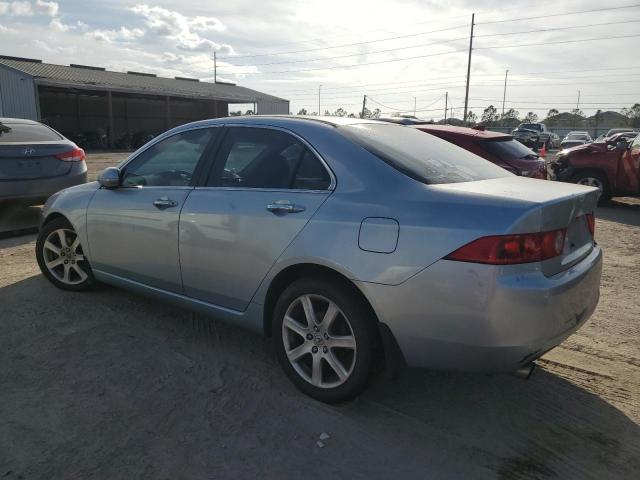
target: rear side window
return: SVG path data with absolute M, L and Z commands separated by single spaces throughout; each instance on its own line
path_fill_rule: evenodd
M 437 137 L 425 133 L 411 127 L 388 124 L 364 124 L 340 126 L 339 131 L 352 141 L 411 178 L 427 184 L 439 184 L 464 182 L 512 176 L 512 174 L 480 157 Z
M 481 144 L 485 149 L 499 158 L 504 159 L 525 158 L 535 156 L 534 152 L 524 145 L 514 139 L 508 138 L 505 140 L 484 140 Z
M 52 129 L 44 125 L 38 124 L 10 123 L 0 123 L 0 143 L 23 143 L 49 141 L 59 141 L 64 138 Z
M 218 158 L 222 170 L 208 182 L 208 186 L 248 188 L 319 190 L 327 190 L 330 185 L 330 178 L 326 169 L 317 157 L 297 138 L 287 133 L 271 129 L 247 127 L 230 127 L 222 143 Z

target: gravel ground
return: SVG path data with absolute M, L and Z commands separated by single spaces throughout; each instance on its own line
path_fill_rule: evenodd
M 0 478 L 270 478 L 565 478 L 588 479 L 640 477 L 640 201 L 620 200 L 598 210 L 597 238 L 606 252 L 601 301 L 595 314 L 582 329 L 539 361 L 541 367 L 528 382 L 510 376 L 451 373 L 409 369 L 396 381 L 378 379 L 364 395 L 349 404 L 331 407 L 302 396 L 287 380 L 276 363 L 270 343 L 257 335 L 103 285 L 89 294 L 58 291 L 40 275 L 34 257 L 34 235 L 0 240 Z M 321 448 L 317 443 L 322 433 L 329 435 Z

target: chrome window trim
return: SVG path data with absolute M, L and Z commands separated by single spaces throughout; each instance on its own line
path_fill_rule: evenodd
M 330 184 L 328 188 L 324 190 L 287 189 L 263 188 L 253 188 L 243 187 L 239 188 L 233 187 L 218 187 L 214 186 L 204 187 L 197 187 L 200 188 L 216 188 L 235 189 L 250 190 L 254 191 L 258 190 L 271 191 L 278 191 L 299 192 L 303 191 L 312 192 L 321 192 L 334 191 L 337 185 L 337 181 L 335 175 L 325 160 L 319 153 L 316 148 L 311 145 L 308 141 L 295 132 L 283 127 L 269 125 L 257 124 L 234 123 L 224 123 L 224 127 L 235 127 L 266 129 L 279 131 L 291 135 L 297 139 L 311 151 L 321 163 L 329 175 L 330 179 Z

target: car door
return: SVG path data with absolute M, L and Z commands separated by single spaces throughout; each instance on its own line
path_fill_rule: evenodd
M 620 165 L 618 170 L 617 183 L 617 188 L 620 194 L 635 194 L 640 193 L 640 134 L 632 142 L 630 146 L 620 157 Z
M 179 265 L 178 242 L 179 215 L 189 194 L 193 189 L 199 163 L 204 162 L 218 128 L 196 128 L 175 134 L 154 143 L 125 164 L 121 170 L 121 186 L 113 189 L 102 188 L 97 191 L 89 205 L 87 212 L 87 227 L 92 266 L 97 270 L 120 276 L 159 288 L 175 292 L 183 292 Z
M 205 185 L 196 188 L 186 201 L 180 220 L 180 260 L 185 293 L 194 298 L 231 309 L 243 311 L 273 264 L 331 193 L 334 183 L 332 174 L 325 164 L 306 142 L 291 133 L 276 128 L 232 126 L 225 129 L 214 166 Z

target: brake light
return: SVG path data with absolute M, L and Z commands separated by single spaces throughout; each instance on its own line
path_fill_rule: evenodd
M 502 265 L 527 263 L 543 261 L 560 255 L 563 251 L 566 233 L 566 228 L 552 231 L 523 234 L 503 235 L 482 237 L 462 247 L 445 257 L 448 260 L 485 264 Z
M 593 238 L 594 235 L 595 237 L 595 215 L 592 213 L 585 215 L 588 228 Z
M 77 147 L 72 150 L 66 152 L 60 153 L 55 155 L 57 159 L 62 161 L 75 162 L 79 162 L 85 160 L 86 157 L 85 152 L 82 148 Z

